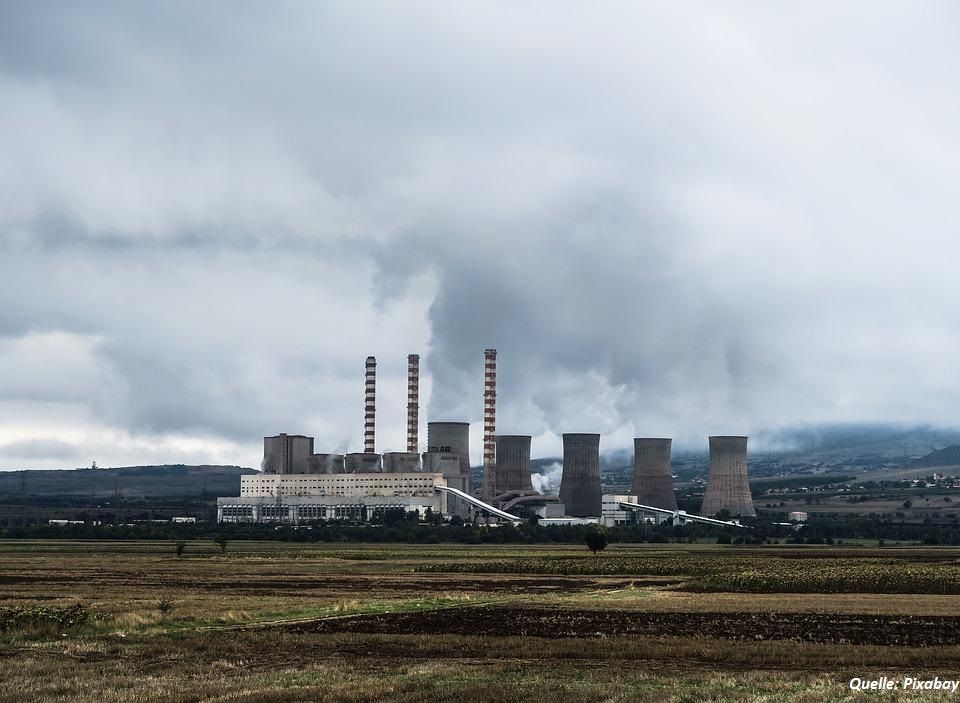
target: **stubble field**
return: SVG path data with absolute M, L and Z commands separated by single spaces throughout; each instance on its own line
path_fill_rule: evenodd
M 948 700 L 951 695 L 935 692 L 852 693 L 846 686 L 851 676 L 956 676 L 960 666 L 960 549 L 741 548 L 667 545 L 616 546 L 595 557 L 579 547 L 332 546 L 273 543 L 230 543 L 224 556 L 213 543 L 190 543 L 179 559 L 170 543 L 8 542 L 0 547 L 0 701 L 162 702 L 219 701 L 689 701 L 841 701 L 867 696 L 872 700 Z

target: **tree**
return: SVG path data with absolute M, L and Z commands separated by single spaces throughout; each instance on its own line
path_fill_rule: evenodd
M 608 543 L 606 530 L 599 526 L 597 526 L 587 531 L 584 538 L 587 547 L 595 554 L 599 551 L 604 550 Z
M 221 554 L 225 555 L 228 542 L 227 538 L 223 533 L 219 533 L 213 540 L 216 545 L 221 549 Z

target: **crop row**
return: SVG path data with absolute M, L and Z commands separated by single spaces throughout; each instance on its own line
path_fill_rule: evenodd
M 702 591 L 827 593 L 915 593 L 960 594 L 960 565 L 938 563 L 907 563 L 894 559 L 845 559 L 841 558 L 795 559 L 772 557 L 724 557 L 691 555 L 644 558 L 618 558 L 514 559 L 489 562 L 463 562 L 423 565 L 417 571 L 430 572 L 576 575 L 642 576 L 650 575 L 694 577 L 683 587 L 689 590 Z

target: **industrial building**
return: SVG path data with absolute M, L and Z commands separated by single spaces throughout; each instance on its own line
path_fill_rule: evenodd
M 281 433 L 280 435 L 264 438 L 264 456 L 261 467 L 265 473 L 278 474 L 308 473 L 308 458 L 314 454 L 314 438 L 301 435 L 289 435 Z
M 756 517 L 747 476 L 747 436 L 709 436 L 710 464 L 707 485 L 701 510 L 702 514 L 710 516 L 715 515 L 726 509 L 731 516 Z
M 642 523 L 646 522 L 656 524 L 669 523 L 674 526 L 680 526 L 690 523 L 697 523 L 738 528 L 743 528 L 737 520 L 725 521 L 701 516 L 691 515 L 682 510 L 668 510 L 638 503 L 638 496 L 632 495 L 623 495 L 603 494 L 600 524 L 609 527 Z
M 441 474 L 412 473 L 390 474 L 381 473 L 322 475 L 311 474 L 289 475 L 262 474 L 241 477 L 240 496 L 217 498 L 218 522 L 273 522 L 296 523 L 314 520 L 369 520 L 386 510 L 401 509 L 406 512 L 415 511 L 422 515 L 447 513 L 447 493 L 437 488 L 447 486 Z

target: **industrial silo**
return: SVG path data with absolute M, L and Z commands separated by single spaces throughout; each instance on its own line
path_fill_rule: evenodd
M 632 494 L 636 495 L 640 504 L 671 510 L 677 510 L 677 506 L 672 479 L 671 454 L 672 439 L 667 438 L 634 438 L 635 465 Z
M 752 517 L 756 515 L 748 483 L 746 458 L 748 437 L 743 436 L 710 436 L 709 440 L 710 452 L 710 467 L 706 490 L 700 514 L 707 516 L 715 515 L 725 509 L 733 516 Z
M 335 474 L 344 473 L 344 455 L 333 453 L 317 453 L 307 459 L 308 473 L 313 474 Z
M 362 453 L 349 453 L 345 455 L 344 470 L 345 473 L 357 473 L 361 474 L 382 472 L 380 455 L 375 453 L 364 452 Z
M 597 516 L 601 515 L 601 482 L 599 466 L 599 434 L 568 433 L 563 435 L 563 467 L 559 498 L 564 503 L 567 515 L 576 517 Z
M 416 473 L 421 471 L 420 456 L 418 453 L 400 452 L 388 452 L 383 454 L 383 473 Z
M 497 435 L 496 440 L 496 474 L 495 485 L 498 494 L 514 491 L 533 491 L 530 470 L 530 458 L 531 436 L 523 435 Z

